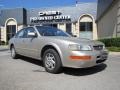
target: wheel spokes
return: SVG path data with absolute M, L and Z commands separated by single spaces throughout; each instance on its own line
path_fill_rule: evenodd
M 45 58 L 46 58 L 45 63 L 46 67 L 51 70 L 55 68 L 55 58 L 53 54 L 49 53 L 48 53 Z

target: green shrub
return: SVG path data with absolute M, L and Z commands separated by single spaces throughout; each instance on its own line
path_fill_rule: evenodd
M 0 41 L 0 45 L 5 45 L 5 41 Z
M 120 37 L 118 38 L 113 38 L 103 39 L 98 40 L 102 42 L 103 42 L 109 51 L 111 51 L 120 52 Z
M 108 47 L 106 48 L 110 51 L 116 52 L 120 52 L 120 47 Z
M 120 47 L 120 37 L 118 38 L 114 38 L 102 39 L 98 40 L 104 43 L 106 47 Z

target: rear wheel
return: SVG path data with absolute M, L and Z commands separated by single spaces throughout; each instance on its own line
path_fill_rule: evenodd
M 43 57 L 43 61 L 45 69 L 47 72 L 53 73 L 56 74 L 54 73 L 59 73 L 61 71 L 62 65 L 60 57 L 58 53 L 53 49 L 49 49 L 47 50 L 46 50 Z
M 14 60 L 15 59 L 18 57 L 18 54 L 17 54 L 15 49 L 14 46 L 11 46 L 11 56 Z

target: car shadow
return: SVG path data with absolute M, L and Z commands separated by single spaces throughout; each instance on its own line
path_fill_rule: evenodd
M 81 68 L 77 69 L 73 68 L 63 68 L 63 73 L 68 75 L 77 76 L 85 76 L 93 74 L 95 74 L 102 71 L 106 69 L 107 65 L 103 63 L 103 64 L 98 65 L 93 67 L 87 68 Z
M 107 65 L 103 63 L 103 64 L 98 65 L 93 67 L 87 68 L 78 68 L 80 69 L 73 68 L 69 68 L 65 67 L 63 68 L 61 73 L 68 74 L 66 75 L 79 76 L 85 76 L 97 73 L 102 71 L 105 70 L 106 66 L 107 68 Z M 43 64 L 43 62 L 39 60 L 27 57 L 23 56 L 20 56 L 19 59 L 20 59 L 27 62 L 34 64 L 39 66 L 44 67 Z M 33 70 L 33 72 L 45 72 L 47 71 L 39 70 Z
M 19 60 L 20 59 L 27 62 L 40 66 L 44 67 L 43 66 L 43 62 L 40 60 L 35 59 L 23 56 L 19 56 Z

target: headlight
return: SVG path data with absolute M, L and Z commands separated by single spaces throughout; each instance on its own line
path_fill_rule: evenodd
M 91 51 L 92 49 L 90 45 L 82 45 L 74 44 L 70 44 L 69 47 L 70 50 L 75 51 Z
M 106 49 L 105 45 L 103 45 L 103 50 Z
M 80 50 L 87 51 L 91 51 L 92 49 L 90 45 L 81 45 Z

